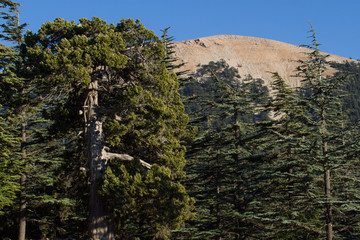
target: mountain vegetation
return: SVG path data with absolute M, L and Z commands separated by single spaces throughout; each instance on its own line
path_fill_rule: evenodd
M 320 52 L 314 29 L 310 30 L 312 42 L 308 45 L 304 57 L 298 60 L 295 78 L 301 82 L 300 87 L 290 87 L 278 72 L 271 72 L 273 82 L 266 86 L 264 80 L 247 74 L 243 75 L 224 60 L 214 61 L 200 65 L 195 73 L 183 72 L 184 64 L 175 56 L 173 39 L 166 28 L 160 38 L 138 20 L 124 19 L 116 24 L 106 22 L 100 18 L 80 19 L 78 23 L 61 19 L 46 23 L 36 32 L 22 32 L 26 25 L 19 23 L 18 3 L 6 0 L 0 2 L 1 12 L 0 83 L 0 237 L 14 239 L 202 239 L 359 239 L 360 225 L 359 159 L 360 143 L 358 84 L 360 66 L 358 62 L 335 63 L 328 60 L 328 56 Z M 339 70 L 334 74 L 328 75 L 329 68 Z
M 343 91 L 347 93 L 344 97 L 344 101 L 343 110 L 349 117 L 349 118 L 352 123 L 356 123 L 360 118 L 359 106 L 360 102 L 359 86 L 360 78 L 360 63 L 355 61 L 351 62 L 340 63 L 336 62 L 331 62 L 330 65 L 338 70 L 335 74 L 337 76 L 346 76 L 346 80 L 342 87 Z

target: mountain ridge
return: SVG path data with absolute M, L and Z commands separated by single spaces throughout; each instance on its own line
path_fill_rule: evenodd
M 306 58 L 305 52 L 312 51 L 306 48 L 275 40 L 253 37 L 234 35 L 216 35 L 212 36 L 176 42 L 174 47 L 175 55 L 180 63 L 186 64 L 178 70 L 189 70 L 189 75 L 194 74 L 201 65 L 207 64 L 211 61 L 218 61 L 222 59 L 226 61 L 229 65 L 238 69 L 240 75 L 243 77 L 249 74 L 254 78 L 262 78 L 267 86 L 272 82 L 271 72 L 278 72 L 290 86 L 294 87 L 299 86 L 300 82 L 298 78 L 292 77 L 295 73 L 298 64 L 297 60 Z M 328 60 L 338 62 L 354 61 L 348 58 L 326 53 L 323 54 L 329 55 Z M 329 68 L 325 74 L 332 75 L 336 70 Z

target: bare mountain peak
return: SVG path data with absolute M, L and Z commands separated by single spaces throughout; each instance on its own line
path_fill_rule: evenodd
M 231 66 L 237 68 L 241 76 L 245 76 L 249 74 L 255 78 L 262 78 L 268 85 L 272 80 L 270 72 L 278 72 L 287 82 L 291 86 L 298 86 L 300 82 L 296 79 L 291 77 L 295 72 L 297 65 L 297 60 L 306 58 L 304 52 L 310 51 L 308 49 L 274 40 L 252 37 L 233 35 L 217 35 L 215 36 L 200 38 L 178 42 L 175 43 L 175 56 L 183 62 L 186 63 L 181 70 L 189 69 L 191 73 L 195 72 L 198 67 L 202 65 L 207 64 L 211 61 L 218 61 L 222 59 L 226 61 Z M 328 60 L 337 62 L 352 61 L 349 59 L 333 55 L 331 54 Z M 334 73 L 334 69 L 329 69 L 328 74 Z

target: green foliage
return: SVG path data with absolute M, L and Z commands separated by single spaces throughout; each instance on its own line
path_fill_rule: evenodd
M 148 239 L 154 237 L 157 239 L 169 239 L 170 235 L 170 229 L 175 229 L 180 227 L 180 223 L 188 219 L 191 215 L 189 205 L 192 205 L 192 201 L 181 184 L 171 181 L 171 170 L 167 167 L 155 165 L 148 171 L 141 168 L 139 163 L 126 166 L 124 164 L 114 163 L 108 168 L 102 185 L 101 194 L 106 202 L 115 209 L 115 215 L 119 233 L 118 237 L 122 239 L 134 239 L 137 237 L 141 239 Z
M 299 61 L 298 76 L 303 83 L 299 89 L 291 89 L 277 73 L 273 73 L 272 100 L 262 80 L 248 76 L 241 78 L 235 68 L 230 67 L 224 60 L 203 65 L 180 91 L 186 101 L 186 111 L 190 114 L 191 130 L 186 126 L 189 120 L 180 99 L 178 77 L 185 72 L 175 72 L 181 65 L 173 55 L 173 37 L 169 37 L 167 28 L 160 39 L 137 20 L 123 19 L 116 25 L 107 23 L 99 18 L 81 19 L 79 24 L 61 19 L 46 23 L 36 33 L 28 32 L 21 47 L 23 26 L 18 23 L 18 4 L 7 0 L 0 3 L 3 9 L 0 38 L 17 45 L 11 48 L 0 44 L 0 94 L 1 98 L 0 137 L 0 235 L 15 238 L 18 213 L 17 194 L 21 188 L 26 197 L 28 225 L 27 238 L 87 238 L 88 199 L 89 167 L 89 147 L 87 142 L 89 99 L 98 102 L 92 110 L 101 128 L 101 154 L 106 151 L 116 155 L 126 154 L 133 157 L 127 161 L 102 159 L 106 167 L 97 181 L 97 190 L 103 203 L 111 210 L 117 239 L 318 239 L 330 231 L 325 225 L 333 224 L 333 233 L 337 239 L 359 239 L 359 175 L 357 170 L 360 138 L 356 100 L 359 63 L 331 64 L 342 71 L 333 77 L 323 76 L 329 64 L 326 56 L 320 53 L 314 30 L 306 59 Z M 199 135 L 188 145 L 185 164 L 185 142 L 192 138 L 196 129 Z M 22 173 L 28 178 L 27 184 L 20 188 L 19 180 Z M 19 138 L 20 125 L 24 126 L 22 144 Z M 143 166 L 142 161 L 152 164 L 149 170 Z
M 268 239 L 296 239 L 306 237 L 306 239 L 318 239 L 319 235 L 318 230 L 321 226 L 319 218 L 322 212 L 315 203 L 311 196 L 315 194 L 319 194 L 319 190 L 314 190 L 314 174 L 318 174 L 318 170 L 311 158 L 307 157 L 309 144 L 308 138 L 311 132 L 304 122 L 305 118 L 305 105 L 296 92 L 288 86 L 285 82 L 277 73 L 273 73 L 274 80 L 272 86 L 273 97 L 272 101 L 268 103 L 267 108 L 273 113 L 274 119 L 264 122 L 259 123 L 260 131 L 260 138 L 256 139 L 254 143 L 259 149 L 259 163 L 256 177 L 253 181 L 261 183 L 252 187 L 257 194 L 249 205 L 249 217 L 253 219 L 260 226 L 254 234 L 254 236 L 259 236 L 266 235 Z
M 89 166 L 88 149 L 86 139 L 87 119 L 87 102 L 96 84 L 96 116 L 103 126 L 103 140 L 102 144 L 107 151 L 120 154 L 126 153 L 137 159 L 141 159 L 151 164 L 152 168 L 148 171 L 140 165 L 126 164 L 107 162 L 108 168 L 98 189 L 116 216 L 118 223 L 116 233 L 121 239 L 130 239 L 135 235 L 131 231 L 141 232 L 146 226 L 145 237 L 167 238 L 171 229 L 179 227 L 182 222 L 189 218 L 192 201 L 178 181 L 183 174 L 185 148 L 181 142 L 191 135 L 185 128 L 189 118 L 184 113 L 184 107 L 177 92 L 178 84 L 176 75 L 168 72 L 164 63 L 165 51 L 163 43 L 152 31 L 148 30 L 138 21 L 125 19 L 116 25 L 107 23 L 97 17 L 91 20 L 80 19 L 80 24 L 57 19 L 53 22 L 44 24 L 37 34 L 28 32 L 25 37 L 25 43 L 22 49 L 24 55 L 27 56 L 25 65 L 39 85 L 42 95 L 50 95 L 52 100 L 45 112 L 45 116 L 54 121 L 50 129 L 53 137 L 61 137 L 68 147 L 70 159 L 76 161 L 70 163 L 71 167 L 62 170 L 62 176 L 66 174 L 71 176 L 68 180 L 69 189 L 84 191 L 88 175 L 82 176 L 77 169 Z M 84 206 L 77 205 L 80 214 L 87 214 Z M 82 205 L 86 200 L 79 196 L 72 196 Z M 147 225 L 140 225 L 138 216 L 143 216 Z M 159 219 L 155 225 L 151 217 Z M 68 223 L 76 220 L 73 218 L 67 218 Z M 130 188 L 138 189 L 131 193 Z M 146 196 L 147 200 L 143 201 L 142 196 Z M 86 232 L 86 228 L 79 231 Z M 130 211 L 133 217 L 129 217 Z
M 20 141 L 14 134 L 14 132 L 9 126 L 9 122 L 0 117 L 0 180 L 1 184 L 0 189 L 0 215 L 4 214 L 3 209 L 8 206 L 11 206 L 16 198 L 16 194 L 19 189 L 19 181 L 22 169 L 19 163 L 18 158 L 12 155 L 12 151 L 16 145 L 18 145 Z
M 0 18 L 2 19 L 2 23 L 0 25 L 1 31 L 0 38 L 6 41 L 11 42 L 17 44 L 14 48 L 18 48 L 22 38 L 24 28 L 25 28 L 27 24 L 26 23 L 21 25 L 20 26 L 19 15 L 19 9 L 20 4 L 16 2 L 8 0 L 2 0 L 0 3 L 0 8 L 4 9 L 4 11 L 0 11 Z
M 343 100 L 344 101 L 343 110 L 349 117 L 349 118 L 352 123 L 356 123 L 360 118 L 360 102 L 359 95 L 360 97 L 359 91 L 360 91 L 359 87 L 360 75 L 360 63 L 355 61 L 351 62 L 342 63 L 330 62 L 330 66 L 338 70 L 335 74 L 335 76 L 340 77 L 346 77 L 342 89 L 346 94 Z
M 20 143 L 20 139 L 17 137 L 15 129 L 12 124 L 14 119 L 12 117 L 9 113 L 8 103 L 13 101 L 13 95 L 20 80 L 14 71 L 18 58 L 17 51 L 10 47 L 0 44 L 0 170 L 0 179 L 1 183 L 0 192 L 0 215 L 3 214 L 4 207 L 14 204 L 16 199 L 16 194 L 19 189 L 19 179 L 23 169 L 19 160 L 18 155 L 14 155 L 14 151 Z M 6 41 L 13 41 L 17 42 L 19 36 L 13 32 L 19 33 L 21 29 L 16 26 L 18 17 L 17 13 L 19 4 L 9 1 L 0 1 L 0 7 L 5 10 L 0 12 L 1 25 L 0 26 L 1 29 L 0 38 Z
M 324 209 L 324 213 L 321 219 L 327 225 L 326 232 L 327 235 L 343 235 L 344 227 L 351 229 L 357 226 L 358 219 L 352 217 L 347 210 L 350 206 L 352 212 L 358 212 L 358 208 L 351 207 L 353 201 L 357 202 L 359 200 L 357 192 L 352 192 L 358 188 L 351 184 L 354 180 L 358 178 L 357 174 L 352 174 L 348 164 L 353 165 L 357 165 L 357 159 L 352 155 L 355 150 L 352 146 L 357 143 L 359 134 L 357 126 L 349 126 L 347 119 L 342 110 L 343 100 L 342 87 L 345 78 L 340 76 L 330 77 L 324 77 L 324 71 L 329 65 L 325 56 L 320 53 L 316 39 L 314 30 L 312 28 L 313 38 L 313 42 L 310 48 L 312 51 L 308 55 L 309 60 L 301 62 L 299 69 L 299 76 L 302 77 L 302 95 L 307 104 L 308 122 L 305 123 L 311 130 L 311 134 L 308 138 L 311 142 L 308 147 L 309 153 L 308 157 L 312 159 L 313 169 L 319 174 L 314 176 L 313 184 L 314 188 L 319 187 L 318 193 L 314 192 L 313 198 L 316 204 Z M 353 190 L 347 189 L 341 189 L 344 184 L 353 186 Z M 333 229 L 328 227 L 333 225 Z
M 186 183 L 191 195 L 196 198 L 196 215 L 194 220 L 190 222 L 188 233 L 195 239 L 235 239 L 244 237 L 253 231 L 254 224 L 249 222 L 246 216 L 248 204 L 251 200 L 249 188 L 253 172 L 252 168 L 256 167 L 249 158 L 255 153 L 255 148 L 252 144 L 252 139 L 256 138 L 257 130 L 254 123 L 267 116 L 260 106 L 266 101 L 267 89 L 261 86 L 261 80 L 253 80 L 250 76 L 243 80 L 239 76 L 236 69 L 229 66 L 224 60 L 217 62 L 211 62 L 199 69 L 197 73 L 198 79 L 185 86 L 182 90 L 184 94 L 189 95 L 191 100 L 187 105 L 190 109 L 192 125 L 199 127 L 199 134 L 188 149 L 187 155 L 188 163 L 186 170 L 187 174 Z
M 11 174 L 16 184 L 7 184 L 17 188 L 15 205 L 6 209 L 6 214 L 1 217 L 2 226 L 0 230 L 0 235 L 13 238 L 17 237 L 17 228 L 19 224 L 19 204 L 23 207 L 22 216 L 28 219 L 28 228 L 25 233 L 31 238 L 40 238 L 42 233 L 55 236 L 61 226 L 55 227 L 58 223 L 59 215 L 70 203 L 65 199 L 58 196 L 55 189 L 56 178 L 55 173 L 61 164 L 59 155 L 62 149 L 58 141 L 50 139 L 46 131 L 49 122 L 43 119 L 40 113 L 44 107 L 44 97 L 40 96 L 34 79 L 29 75 L 25 66 L 25 57 L 20 51 L 23 40 L 23 30 L 26 24 L 20 25 L 18 8 L 20 4 L 9 1 L 1 1 L 1 7 L 5 9 L 1 14 L 2 21 L 0 37 L 13 46 L 9 47 L 1 46 L 1 60 L 0 89 L 2 109 L 1 114 L 12 121 L 0 121 L 7 124 L 5 135 L 18 140 L 12 142 L 10 152 L 4 150 L 7 154 L 7 159 L 4 163 L 4 170 L 10 172 L 10 166 L 12 166 Z M 19 186 L 20 180 L 21 173 L 21 186 Z M 10 180 L 4 179 L 4 183 Z
M 253 204 L 253 217 L 263 225 L 263 230 L 259 231 L 259 235 L 265 235 L 271 239 L 303 239 L 305 235 L 307 239 L 319 239 L 331 235 L 339 239 L 356 238 L 358 220 L 354 215 L 359 210 L 352 202 L 358 202 L 358 197 L 356 184 L 357 174 L 350 169 L 358 164 L 353 154 L 356 150 L 359 135 L 358 126 L 352 126 L 347 122 L 347 118 L 342 110 L 343 88 L 344 77 L 325 77 L 324 73 L 328 65 L 327 56 L 321 55 L 313 28 L 311 31 L 313 40 L 311 45 L 306 47 L 312 50 L 306 54 L 308 58 L 300 61 L 297 77 L 301 78 L 302 85 L 297 91 L 290 89 L 279 75 L 274 72 L 274 99 L 268 106 L 274 113 L 275 119 L 261 124 L 263 131 L 261 135 L 266 137 L 258 142 L 263 152 L 263 162 L 260 166 L 260 173 L 264 184 L 261 193 Z
M 174 47 L 175 49 L 174 42 L 175 38 L 173 36 L 169 36 L 168 33 L 170 27 L 168 27 L 163 30 L 161 30 L 163 34 L 162 34 L 161 38 L 164 45 L 165 51 L 165 56 L 164 61 L 166 65 L 166 68 L 171 72 L 175 72 L 179 80 L 180 84 L 182 87 L 182 83 L 186 81 L 186 78 L 182 76 L 189 72 L 187 70 L 181 71 L 177 71 L 180 67 L 184 67 L 185 63 L 178 63 L 182 60 L 180 59 L 179 59 L 174 56 L 175 52 Z

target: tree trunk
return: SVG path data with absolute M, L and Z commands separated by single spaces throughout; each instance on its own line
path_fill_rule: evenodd
M 20 182 L 21 189 L 20 196 L 20 200 L 19 219 L 19 231 L 18 240 L 25 240 L 26 230 L 26 189 L 25 191 L 26 176 L 24 173 L 21 177 Z
M 323 145 L 323 149 L 322 149 L 325 160 L 324 165 L 324 192 L 326 201 L 325 206 L 326 229 L 326 240 L 332 240 L 333 238 L 332 214 L 331 197 L 331 179 L 329 163 L 328 154 L 328 143 L 326 139 L 327 135 L 325 131 L 322 136 Z M 325 111 L 323 110 L 321 115 L 322 117 L 322 127 L 326 130 Z
M 96 240 L 111 240 L 115 239 L 112 213 L 102 202 L 97 192 L 97 181 L 104 175 L 106 168 L 105 162 L 102 155 L 102 151 L 104 147 L 103 140 L 102 120 L 98 110 L 99 110 L 98 99 L 98 85 L 96 80 L 89 85 L 89 93 L 84 105 L 85 127 L 87 155 L 89 159 L 90 168 L 90 188 L 89 211 L 89 231 L 91 239 Z
M 326 238 L 327 240 L 331 240 L 333 239 L 333 235 L 332 216 L 332 212 L 330 200 L 331 194 L 331 181 L 330 183 L 331 178 L 330 174 L 330 170 L 328 167 L 325 171 L 325 177 L 324 175 L 325 185 L 326 203 L 326 226 Z
M 20 198 L 19 219 L 19 229 L 18 240 L 25 240 L 26 232 L 26 204 L 26 178 L 27 178 L 26 174 L 27 168 L 26 170 L 27 165 L 26 160 L 26 143 L 27 139 L 26 132 L 26 124 L 24 121 L 21 126 L 22 139 L 21 148 L 22 156 L 21 156 L 23 164 L 25 165 L 25 170 L 20 180 L 20 187 L 21 189 L 20 194 Z

